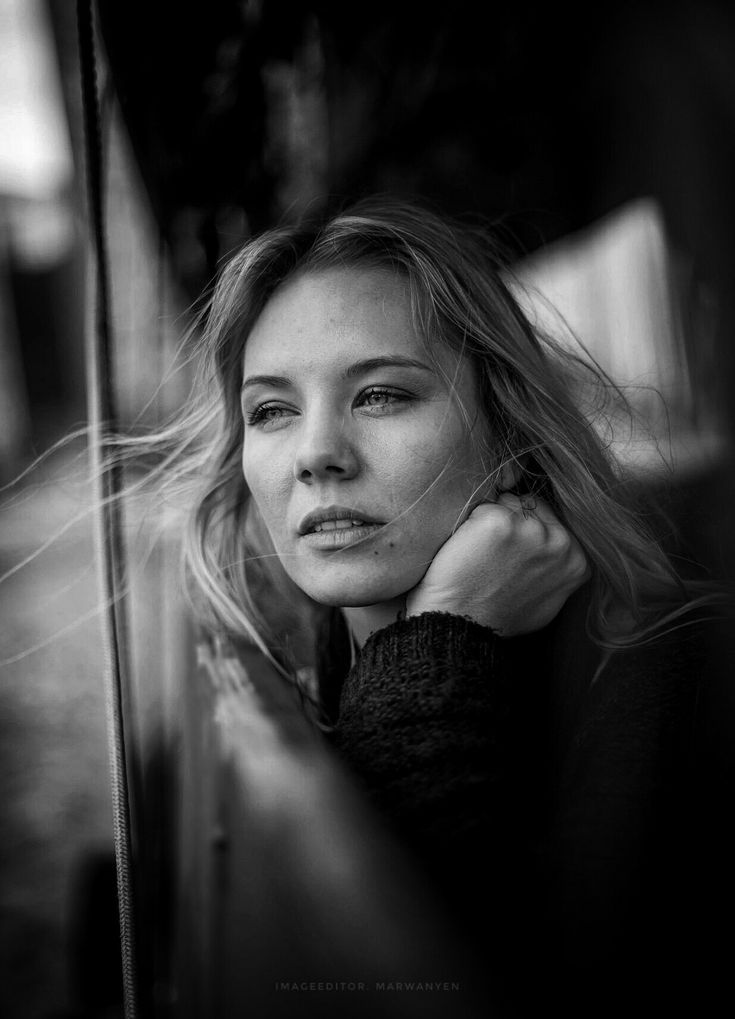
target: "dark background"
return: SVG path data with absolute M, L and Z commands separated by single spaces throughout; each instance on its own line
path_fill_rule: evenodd
M 703 275 L 720 281 L 723 265 L 732 263 L 732 181 L 735 168 L 735 17 L 728 3 L 602 4 L 583 12 L 549 4 L 495 5 L 456 0 L 450 4 L 378 2 L 367 3 L 210 0 L 206 3 L 134 0 L 123 5 L 101 0 L 100 23 L 121 105 L 157 216 L 176 254 L 181 245 L 176 229 L 183 210 L 195 212 L 207 262 L 191 277 L 193 293 L 208 278 L 228 243 L 217 223 L 223 212 L 243 211 L 250 231 L 258 231 L 311 205 L 317 209 L 377 190 L 419 193 L 452 212 L 480 212 L 506 222 L 520 250 L 530 250 L 591 222 L 636 195 L 653 195 L 662 203 L 673 238 L 693 254 Z M 311 138 L 321 170 L 315 182 L 302 167 L 289 165 L 283 78 L 297 93 L 321 106 L 327 131 Z M 283 185 L 293 178 L 298 182 L 289 209 Z

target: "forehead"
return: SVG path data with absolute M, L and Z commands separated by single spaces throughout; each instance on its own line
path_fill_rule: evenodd
M 259 371 L 276 363 L 286 363 L 293 369 L 297 365 L 349 361 L 381 354 L 426 355 L 426 346 L 413 325 L 408 284 L 401 277 L 379 269 L 348 269 L 344 268 L 303 274 L 283 284 L 269 300 L 257 320 L 245 344 L 244 367 L 246 371 Z

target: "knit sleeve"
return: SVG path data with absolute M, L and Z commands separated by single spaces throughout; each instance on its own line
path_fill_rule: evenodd
M 443 613 L 426 613 L 391 625 L 371 635 L 343 686 L 334 743 L 374 803 L 424 859 L 435 862 L 473 844 L 486 827 L 503 781 L 503 740 L 506 729 L 507 693 L 499 640 L 491 630 L 464 618 Z

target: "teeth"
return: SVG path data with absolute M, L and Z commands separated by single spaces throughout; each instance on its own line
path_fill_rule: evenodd
M 346 529 L 352 527 L 362 526 L 364 521 L 357 519 L 339 519 L 337 520 L 330 520 L 315 524 L 314 529 L 315 532 L 340 529 Z

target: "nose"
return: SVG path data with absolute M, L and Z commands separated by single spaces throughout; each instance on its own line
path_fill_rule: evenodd
M 330 480 L 348 480 L 356 475 L 359 469 L 359 459 L 353 445 L 332 418 L 311 424 L 303 433 L 301 443 L 295 455 L 293 468 L 295 479 L 306 484 L 312 484 L 317 481 Z

